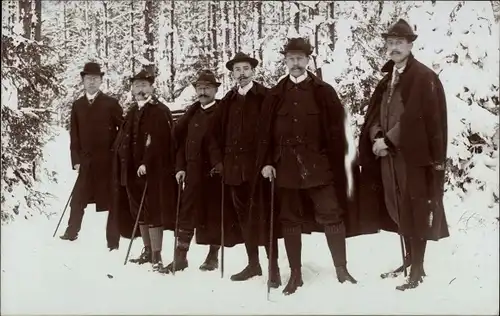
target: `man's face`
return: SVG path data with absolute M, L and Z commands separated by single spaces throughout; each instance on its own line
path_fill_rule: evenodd
M 152 84 L 148 80 L 140 79 L 138 80 L 134 80 L 132 83 L 132 94 L 137 101 L 147 100 L 146 99 L 153 93 L 153 89 Z
M 303 52 L 297 51 L 291 51 L 286 53 L 285 58 L 286 66 L 288 67 L 289 71 L 290 74 L 295 77 L 298 77 L 305 73 L 307 64 L 308 64 L 309 60 L 308 56 Z
M 87 74 L 83 76 L 83 82 L 85 91 L 91 95 L 95 93 L 99 90 L 100 86 L 102 83 L 102 79 L 101 75 L 97 74 Z
M 386 40 L 386 44 L 387 54 L 389 58 L 397 64 L 402 62 L 410 55 L 413 44 L 403 37 L 388 37 Z
M 200 82 L 196 84 L 195 88 L 198 99 L 202 105 L 205 105 L 211 103 L 215 98 L 218 88 L 213 85 L 214 84 Z
M 233 65 L 233 76 L 240 86 L 243 87 L 250 83 L 252 80 L 255 72 L 249 62 L 238 62 Z

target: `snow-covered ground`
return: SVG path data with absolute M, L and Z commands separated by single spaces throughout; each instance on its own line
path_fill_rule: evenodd
M 324 237 L 319 234 L 303 237 L 303 271 L 305 284 L 295 295 L 284 297 L 280 289 L 271 291 L 271 301 L 266 300 L 266 275 L 241 283 L 230 282 L 229 276 L 242 268 L 246 262 L 246 255 L 243 247 L 228 248 L 226 252 L 225 276 L 222 280 L 219 272 L 202 272 L 198 270 L 208 248 L 193 244 L 189 256 L 190 268 L 173 276 L 150 273 L 147 266 L 123 265 L 129 240 L 122 239 L 119 251 L 109 253 L 106 247 L 105 234 L 106 213 L 96 213 L 91 205 L 87 210 L 79 240 L 72 242 L 62 241 L 57 236 L 63 233 L 68 216 L 66 215 L 55 239 L 52 235 L 76 175 L 69 167 L 68 132 L 64 132 L 46 147 L 48 163 L 60 170 L 59 183 L 47 187 L 56 196 L 48 210 L 56 212 L 49 220 L 44 216 L 33 217 L 28 220 L 20 219 L 2 227 L 1 280 L 1 314 L 220 314 L 348 314 L 499 314 L 499 261 L 498 210 L 491 208 L 478 209 L 479 201 L 460 202 L 450 193 L 446 201 L 451 237 L 436 243 L 429 243 L 426 259 L 427 278 L 421 286 L 413 291 L 400 292 L 393 289 L 404 279 L 380 280 L 379 274 L 399 265 L 401 261 L 398 236 L 386 233 L 348 239 L 348 267 L 360 283 L 356 285 L 341 285 L 336 281 L 330 255 Z M 172 257 L 173 241 L 171 232 L 167 232 L 164 237 L 163 257 L 166 262 Z M 287 281 L 290 272 L 282 242 L 279 257 L 283 282 Z M 131 255 L 137 257 L 143 245 L 140 240 L 135 240 Z M 261 260 L 264 271 L 268 264 L 261 248 Z

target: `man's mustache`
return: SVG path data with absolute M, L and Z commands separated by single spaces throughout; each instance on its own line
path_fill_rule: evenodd
M 401 52 L 396 50 L 394 52 L 393 50 L 390 54 L 391 56 L 395 54 L 401 54 Z
M 304 68 L 299 66 L 296 66 L 292 67 L 292 70 L 303 70 Z
M 250 78 L 245 76 L 242 76 L 238 77 L 238 79 L 239 81 L 247 79 L 248 79 Z
M 209 96 L 205 94 L 202 94 L 198 96 L 200 98 L 205 97 L 209 97 Z

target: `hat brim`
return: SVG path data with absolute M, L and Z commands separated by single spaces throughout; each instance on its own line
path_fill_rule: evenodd
M 210 85 L 215 85 L 213 86 L 218 87 L 222 84 L 220 82 L 216 82 L 202 81 L 194 81 L 196 82 L 192 82 L 192 84 L 196 89 L 196 85 L 199 83 L 204 83 Z
M 312 48 L 309 50 L 297 48 L 298 49 L 291 49 L 281 50 L 280 53 L 284 55 L 285 55 L 290 52 L 301 52 L 305 53 L 306 56 L 311 56 L 313 52 L 313 48 Z
M 82 71 L 81 73 L 80 71 L 80 75 L 83 77 L 85 75 L 98 75 L 102 76 L 106 73 L 102 72 L 95 73 L 93 72 L 86 72 Z
M 413 34 L 404 34 L 402 35 L 390 33 L 382 33 L 382 37 L 385 39 L 387 39 L 389 37 L 400 37 L 405 38 L 409 41 L 411 42 L 415 41 L 418 36 L 419 35 Z
M 244 58 L 240 58 L 231 60 L 226 63 L 226 68 L 231 71 L 233 70 L 233 67 L 235 63 L 242 62 L 246 62 L 250 63 L 251 67 L 254 68 L 258 66 L 259 62 L 257 59 L 250 57 L 246 57 Z
M 138 80 L 145 80 L 151 83 L 152 84 L 154 83 L 155 79 L 153 78 L 141 78 L 131 77 L 133 78 L 129 78 L 130 82 L 132 82 Z

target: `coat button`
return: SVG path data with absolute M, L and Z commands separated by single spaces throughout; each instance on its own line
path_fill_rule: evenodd
M 293 119 L 294 122 L 298 122 L 298 120 L 297 119 Z
M 299 103 L 295 102 L 292 104 L 296 105 Z

